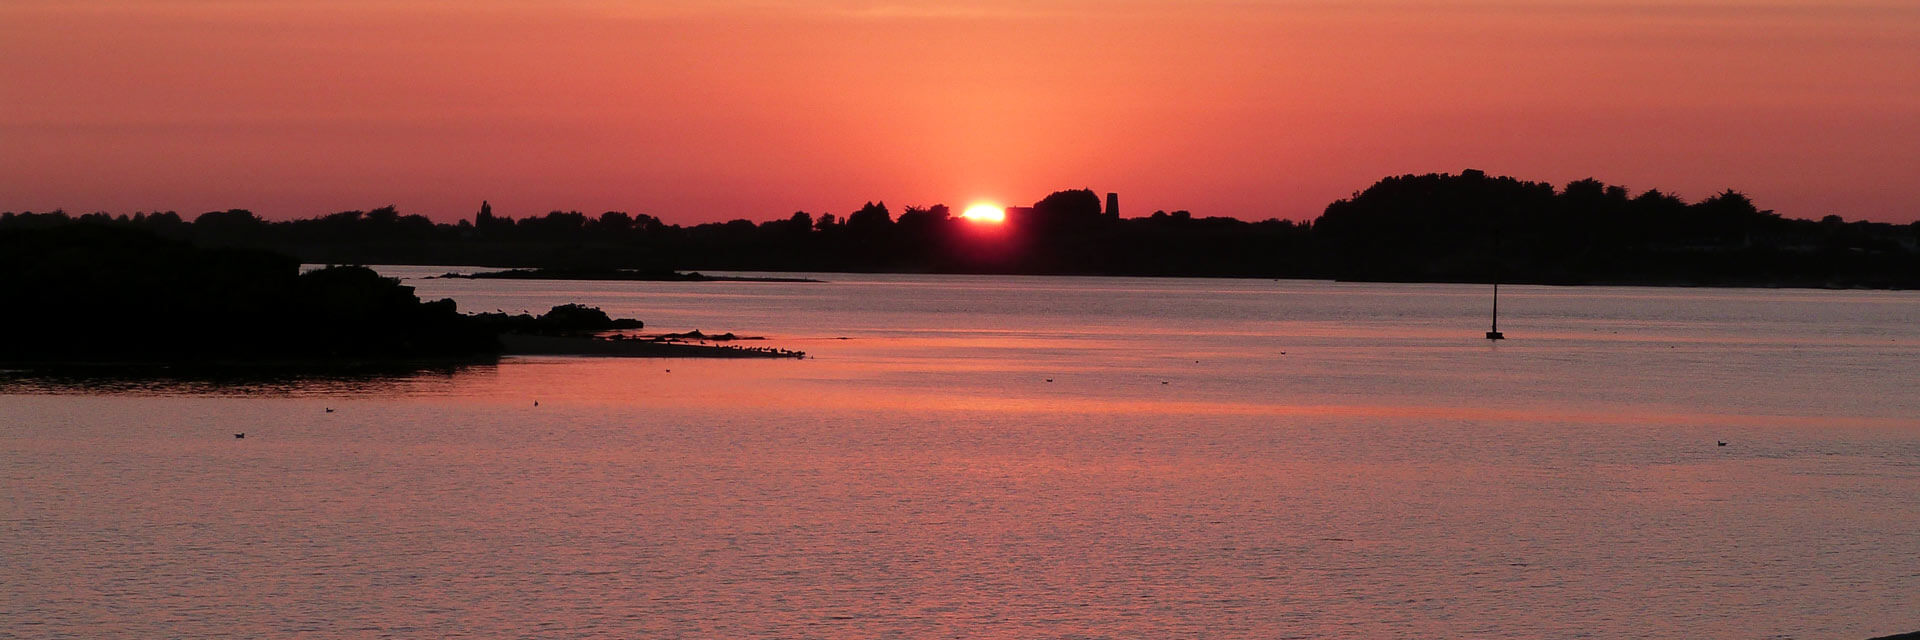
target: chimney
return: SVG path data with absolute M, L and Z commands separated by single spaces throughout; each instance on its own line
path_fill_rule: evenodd
M 1120 217 L 1119 210 L 1118 193 L 1110 192 L 1106 196 L 1106 216 L 1116 220 Z

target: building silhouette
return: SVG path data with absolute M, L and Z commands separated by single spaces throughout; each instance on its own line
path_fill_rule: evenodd
M 1118 221 L 1120 217 L 1118 193 L 1106 192 L 1104 207 L 1097 193 L 1089 189 L 1056 192 L 1030 206 L 1009 206 L 1004 208 L 1007 222 L 1018 225 L 1033 225 L 1082 224 L 1098 220 L 1105 221 Z

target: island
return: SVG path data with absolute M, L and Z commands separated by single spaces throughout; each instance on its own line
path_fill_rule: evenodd
M 496 335 L 504 355 L 606 356 L 621 357 L 804 358 L 805 352 L 778 348 L 707 343 L 765 339 L 760 337 L 740 337 L 730 332 L 711 336 L 696 330 L 681 333 L 647 334 L 630 333 L 645 326 L 640 320 L 611 318 L 598 308 L 576 304 L 567 304 L 554 307 L 543 315 L 492 313 L 471 314 L 467 316 Z
M 11 367 L 116 367 L 157 364 L 207 366 L 284 367 L 489 362 L 506 355 L 584 355 L 646 357 L 803 358 L 801 351 L 713 343 L 702 335 L 634 335 L 644 322 L 610 317 L 600 309 L 578 304 L 559 305 L 542 314 L 460 313 L 451 299 L 421 301 L 411 288 L 362 266 L 336 266 L 302 271 L 299 259 L 264 250 L 204 247 L 125 227 L 81 224 L 38 229 L 0 229 L 0 300 L 7 300 L 11 311 L 0 315 L 0 365 Z

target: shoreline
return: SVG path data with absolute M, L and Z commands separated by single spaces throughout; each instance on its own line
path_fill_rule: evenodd
M 787 270 L 712 268 L 704 270 L 736 273 L 937 276 L 988 276 L 1234 280 L 1275 280 L 1353 284 L 1458 284 L 1493 285 L 1492 279 L 1432 279 L 1350 278 L 1304 275 L 1198 274 L 1063 272 L 1046 273 L 973 270 L 949 271 L 923 270 Z M 1834 282 L 1819 284 L 1801 281 L 1756 282 L 1721 282 L 1690 280 L 1596 280 L 1576 282 L 1518 278 L 1500 280 L 1501 285 L 1568 287 L 1628 287 L 1702 289 L 1789 289 L 1819 291 L 1920 291 L 1916 288 L 1889 284 Z M 698 275 L 703 279 L 645 278 L 582 278 L 558 276 L 508 276 L 502 277 L 449 273 L 419 279 L 471 279 L 681 282 L 734 282 L 827 283 L 832 281 L 804 277 L 758 276 L 708 276 L 697 270 L 688 270 L 688 275 Z M 384 266 L 425 267 L 463 267 L 501 269 L 497 266 L 438 263 L 388 262 Z M 490 273 L 530 272 L 538 269 L 511 268 Z
M 724 358 L 801 359 L 808 357 L 804 352 L 768 347 L 693 344 L 669 339 L 647 338 L 605 338 L 585 336 L 547 336 L 524 334 L 504 334 L 499 337 L 503 347 L 502 356 L 564 356 L 654 358 Z
M 776 283 L 819 283 L 824 281 L 806 278 L 780 277 L 712 276 L 695 271 L 646 272 L 633 269 L 593 269 L 579 270 L 536 268 L 516 268 L 504 270 L 479 272 L 467 274 L 450 272 L 435 276 L 428 276 L 423 279 L 517 280 L 633 281 L 644 282 L 753 282 Z M 444 265 L 449 266 L 474 266 L 470 265 Z
M 644 338 L 612 339 L 587 336 L 545 336 L 525 334 L 504 334 L 499 337 L 503 348 L 499 353 L 468 356 L 376 358 L 280 358 L 195 360 L 135 359 L 48 359 L 0 361 L 0 377 L 11 375 L 70 375 L 116 377 L 147 377 L 356 375 L 460 368 L 498 364 L 503 358 L 533 356 L 643 358 L 806 359 L 806 352 L 768 347 L 694 344 L 671 339 Z

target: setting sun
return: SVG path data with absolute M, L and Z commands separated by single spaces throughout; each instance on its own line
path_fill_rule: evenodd
M 1003 208 L 989 204 L 975 204 L 966 209 L 961 217 L 973 222 L 994 223 L 1005 223 L 1006 215 Z

